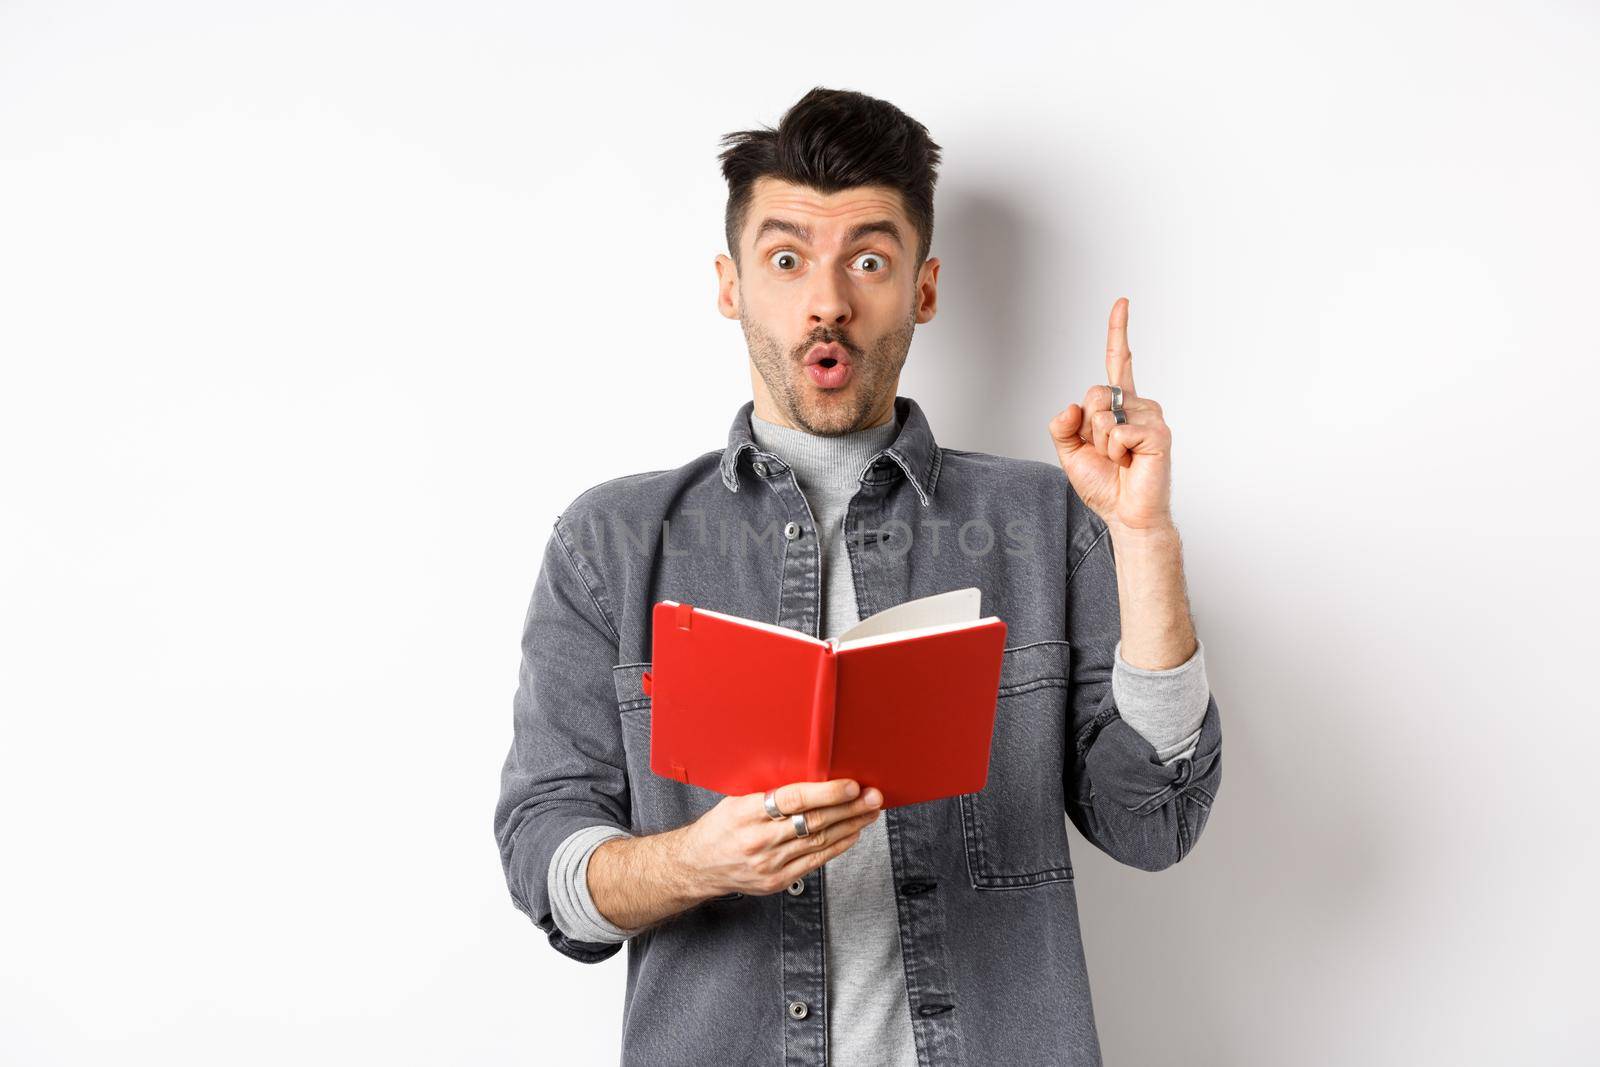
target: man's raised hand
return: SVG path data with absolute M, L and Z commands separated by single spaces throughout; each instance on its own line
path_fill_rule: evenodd
M 1128 299 L 1122 297 L 1114 303 L 1109 320 L 1105 363 L 1108 382 L 1122 388 L 1122 405 L 1128 422 L 1118 425 L 1111 409 L 1112 392 L 1109 385 L 1091 385 L 1080 404 L 1070 404 L 1047 424 L 1062 467 L 1078 496 L 1110 526 L 1136 531 L 1170 527 L 1171 433 L 1157 401 L 1136 395 L 1131 354 L 1127 341 Z

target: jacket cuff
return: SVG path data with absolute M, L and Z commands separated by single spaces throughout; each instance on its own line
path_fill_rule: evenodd
M 598 963 L 619 952 L 623 945 L 617 942 L 592 942 L 569 937 L 555 921 L 549 889 L 549 872 L 554 855 L 561 842 L 581 828 L 599 826 L 622 829 L 618 823 L 584 811 L 558 810 L 548 811 L 539 819 L 525 819 L 502 848 L 513 903 L 545 933 L 552 947 L 564 955 L 584 963 Z

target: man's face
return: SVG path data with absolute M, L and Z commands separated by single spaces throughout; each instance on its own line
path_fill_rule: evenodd
M 939 260 L 930 257 L 917 272 L 912 271 L 918 238 L 903 209 L 898 191 L 872 185 L 828 194 L 768 177 L 758 179 L 740 239 L 741 267 L 725 255 L 718 255 L 719 308 L 726 317 L 739 319 L 749 347 L 756 416 L 825 436 L 842 434 L 888 421 L 915 325 L 933 318 Z

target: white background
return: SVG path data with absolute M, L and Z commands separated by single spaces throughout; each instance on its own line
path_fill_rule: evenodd
M 1596 1057 L 1596 513 L 1593 486 L 1600 105 L 1596 8 L 1574 3 L 1077 6 L 663 5 L 193 3 L 0 5 L 0 620 L 0 1061 L 30 1064 L 615 1063 L 626 958 L 587 968 L 558 954 L 508 900 L 491 831 L 524 612 L 551 520 L 584 487 L 718 449 L 749 385 L 741 331 L 714 311 L 713 256 L 723 249 L 719 135 L 768 123 L 814 84 L 888 98 L 926 124 L 945 151 L 933 248 L 943 261 L 938 318 L 919 329 L 899 391 L 922 402 L 943 445 L 1052 460 L 1044 423 L 1103 376 L 1105 317 L 1127 295 L 1138 387 L 1167 409 L 1192 602 L 1226 735 L 1224 787 L 1192 856 L 1160 875 L 1124 868 L 1072 837 L 1094 1001 L 1108 1064 L 1579 1063 Z

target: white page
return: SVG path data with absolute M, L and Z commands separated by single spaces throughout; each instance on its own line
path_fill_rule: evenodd
M 977 627 L 999 621 L 998 616 L 897 631 L 856 638 L 849 641 L 836 643 L 835 650 L 837 652 L 879 644 L 898 641 L 908 638 Z
M 850 627 L 837 637 L 835 646 L 842 646 L 845 642 L 873 636 L 901 634 L 907 631 L 977 621 L 980 615 L 981 591 L 976 587 L 969 587 L 914 599 L 880 611 Z

